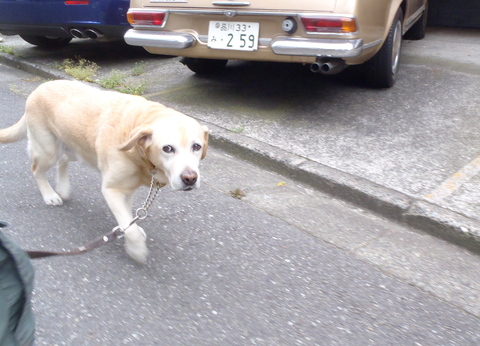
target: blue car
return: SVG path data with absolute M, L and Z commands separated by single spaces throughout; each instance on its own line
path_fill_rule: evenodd
M 130 27 L 126 17 L 130 1 L 126 0 L 0 0 L 0 33 L 7 35 L 19 35 L 28 43 L 42 47 L 59 47 L 67 44 L 74 38 L 88 38 L 92 39 L 103 38 L 123 38 L 124 34 Z

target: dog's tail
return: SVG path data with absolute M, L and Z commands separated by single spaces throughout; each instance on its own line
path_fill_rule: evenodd
M 7 128 L 0 130 L 0 143 L 11 143 L 20 141 L 27 138 L 27 121 L 24 115 L 17 123 Z

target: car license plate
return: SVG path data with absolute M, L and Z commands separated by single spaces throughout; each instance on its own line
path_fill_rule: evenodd
M 240 50 L 241 51 L 255 51 L 258 47 L 259 23 L 245 22 L 234 22 L 210 21 L 208 35 L 208 47 L 215 49 Z

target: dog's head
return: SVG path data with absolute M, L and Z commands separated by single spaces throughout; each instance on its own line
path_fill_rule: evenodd
M 134 129 L 130 135 L 128 141 L 121 146 L 120 150 L 125 151 L 129 150 L 138 145 L 148 160 L 159 170 L 163 172 L 171 186 L 175 190 L 189 190 L 200 187 L 200 177 L 199 166 L 200 160 L 206 156 L 208 145 L 209 132 L 207 127 L 200 125 L 195 119 L 174 111 L 171 115 L 164 117 L 146 126 Z

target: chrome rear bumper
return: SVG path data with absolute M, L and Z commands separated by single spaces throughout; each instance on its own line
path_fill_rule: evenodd
M 273 40 L 270 45 L 274 53 L 280 55 L 290 55 L 313 56 L 344 58 L 355 57 L 361 54 L 364 48 L 362 39 L 350 40 L 314 39 L 297 38 L 281 37 Z
M 325 39 L 279 37 L 272 40 L 268 40 L 262 39 L 263 42 L 267 41 L 273 52 L 278 55 L 306 56 L 345 58 L 355 57 L 361 54 L 365 47 L 362 39 L 345 40 Z M 197 40 L 194 35 L 186 33 L 146 30 L 141 30 L 129 29 L 125 35 L 125 40 L 129 45 L 170 49 L 184 49 L 196 46 Z
M 126 32 L 124 38 L 127 44 L 136 46 L 176 49 L 184 49 L 192 47 L 196 44 L 196 40 L 194 36 L 190 34 L 172 32 L 156 31 L 144 31 L 131 29 Z

